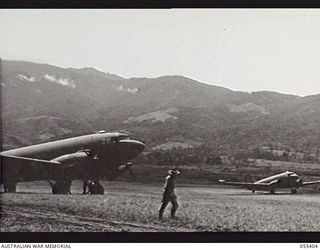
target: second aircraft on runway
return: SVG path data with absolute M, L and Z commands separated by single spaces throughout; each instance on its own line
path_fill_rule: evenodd
M 297 193 L 297 189 L 304 186 L 311 185 L 315 185 L 320 184 L 320 180 L 316 181 L 306 182 L 303 181 L 300 176 L 293 172 L 287 171 L 286 172 L 268 177 L 257 181 L 252 183 L 248 182 L 230 182 L 223 180 L 219 180 L 220 184 L 236 186 L 239 186 L 247 189 L 252 190 L 253 194 L 256 191 L 268 191 L 271 193 L 275 193 L 276 190 L 281 189 L 290 189 L 293 194 Z

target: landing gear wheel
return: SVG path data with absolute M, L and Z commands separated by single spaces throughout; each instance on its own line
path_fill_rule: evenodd
M 297 189 L 293 188 L 291 190 L 292 195 L 293 194 L 297 194 Z
M 255 193 L 255 190 L 252 190 L 252 193 Z
M 54 183 L 50 182 L 50 185 L 52 189 L 52 193 L 55 194 L 71 194 L 70 187 L 71 189 L 71 181 L 63 180 L 58 180 Z
M 271 194 L 275 194 L 275 190 L 271 190 L 270 193 Z
M 97 194 L 102 194 L 103 196 L 105 189 L 104 191 L 104 187 L 99 183 L 97 183 Z
M 89 187 L 89 193 L 93 195 L 98 194 L 99 194 L 103 195 L 104 193 L 104 187 L 98 182 L 100 181 L 93 181 Z

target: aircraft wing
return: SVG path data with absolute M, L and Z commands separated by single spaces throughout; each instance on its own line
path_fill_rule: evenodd
M 53 161 L 49 161 L 45 160 L 14 156 L 8 155 L 0 155 L 1 159 L 1 184 L 4 180 L 27 181 L 31 181 L 39 178 L 40 175 L 44 179 L 52 179 L 56 171 L 57 167 L 62 166 L 61 162 Z
M 317 181 L 305 182 L 302 183 L 303 186 L 313 185 L 320 184 L 320 180 Z
M 276 182 L 266 183 L 258 183 L 242 182 L 228 182 L 223 180 L 219 180 L 219 183 L 225 185 L 237 186 L 249 189 L 253 189 L 259 187 L 263 188 L 264 187 L 269 187 Z

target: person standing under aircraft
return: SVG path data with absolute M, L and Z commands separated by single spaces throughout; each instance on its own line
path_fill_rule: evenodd
M 180 174 L 180 172 L 176 169 L 175 168 L 168 171 L 168 173 L 169 174 L 166 178 L 165 184 L 164 187 L 163 197 L 161 203 L 161 205 L 159 211 L 159 219 L 163 219 L 163 214 L 165 209 L 169 202 L 173 203 L 172 204 L 171 214 L 171 218 L 175 218 L 175 214 L 178 207 L 177 197 L 174 191 L 176 183 L 176 176 Z
M 83 194 L 86 194 L 90 191 L 87 191 L 89 185 L 88 184 L 89 180 L 85 179 L 83 179 L 82 181 L 83 183 L 83 187 L 82 185 L 83 189 Z
M 93 191 L 94 193 L 94 184 L 92 180 L 86 180 L 86 182 L 85 193 L 83 194 L 92 194 Z

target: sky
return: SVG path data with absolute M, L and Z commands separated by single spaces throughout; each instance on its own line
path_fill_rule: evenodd
M 265 90 L 303 96 L 320 94 L 320 9 L 152 9 L 124 10 L 104 9 L 86 10 L 68 9 L 62 10 L 0 9 L 0 58 L 11 60 L 22 60 L 50 64 L 63 67 L 92 67 L 126 77 L 157 77 L 167 75 L 182 75 L 206 83 L 226 87 L 233 90 L 250 92 Z

